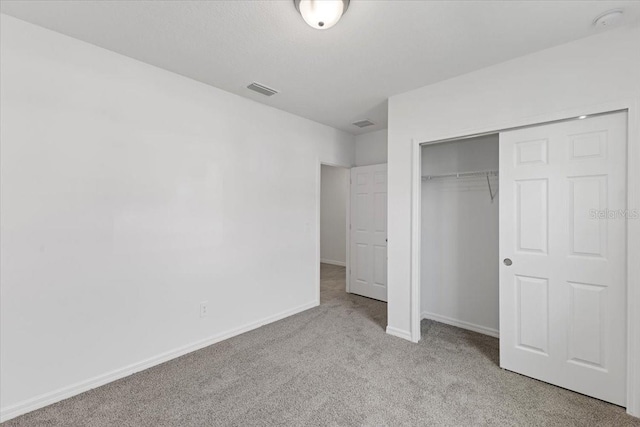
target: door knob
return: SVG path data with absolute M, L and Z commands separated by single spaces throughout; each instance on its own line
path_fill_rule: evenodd
M 512 260 L 509 258 L 505 258 L 503 261 L 503 263 L 507 266 L 511 266 L 512 264 Z

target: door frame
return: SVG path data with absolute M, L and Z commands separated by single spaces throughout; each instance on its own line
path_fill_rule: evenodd
M 412 151 L 411 184 L 411 260 L 410 299 L 411 341 L 417 342 L 421 339 L 420 322 L 420 283 L 421 199 L 421 146 L 499 132 L 517 128 L 540 125 L 581 117 L 623 111 L 627 111 L 627 209 L 640 209 L 640 98 L 629 98 L 596 105 L 592 105 L 489 124 L 480 128 L 464 129 L 444 133 L 426 141 L 415 138 L 411 140 Z M 627 290 L 627 413 L 640 418 L 640 264 L 632 261 L 640 258 L 640 219 L 633 220 L 627 219 L 627 266 L 626 270 Z
M 350 170 L 353 165 L 348 165 L 323 161 L 319 159 L 316 162 L 317 167 L 316 174 L 316 225 L 315 223 L 316 234 L 315 238 L 316 242 L 316 287 L 315 305 L 320 305 L 320 286 L 321 282 L 320 277 L 321 251 L 321 221 L 320 217 L 321 213 L 321 175 L 322 165 L 326 166 L 335 167 L 347 170 L 350 178 Z M 350 225 L 351 203 L 351 190 L 350 181 L 347 182 L 346 221 L 346 226 L 345 230 L 346 236 L 346 253 L 345 257 L 346 273 L 346 293 L 350 292 L 348 279 L 350 270 L 350 255 L 349 251 L 350 245 Z

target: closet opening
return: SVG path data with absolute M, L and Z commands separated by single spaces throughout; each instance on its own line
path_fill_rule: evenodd
M 421 146 L 421 248 L 420 271 L 420 310 L 423 327 L 441 327 L 433 321 L 495 337 L 499 336 L 499 199 L 498 177 L 499 159 L 499 133 L 425 145 Z
M 633 223 L 628 215 L 637 192 L 635 163 L 630 161 L 633 121 L 627 111 L 613 110 L 509 128 L 498 133 L 414 145 L 412 226 L 417 232 L 412 240 L 412 340 L 428 339 L 437 347 L 465 355 L 480 352 L 498 367 L 625 407 L 634 400 L 626 385 L 634 379 L 629 368 L 637 359 L 631 337 L 635 337 L 632 294 L 636 282 L 628 267 L 633 264 Z

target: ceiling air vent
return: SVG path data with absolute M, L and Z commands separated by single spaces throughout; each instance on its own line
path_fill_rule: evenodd
M 362 128 L 374 125 L 374 123 L 367 119 L 363 120 L 357 121 L 353 123 L 352 124 L 360 128 Z
M 247 86 L 248 90 L 249 89 L 259 93 L 266 96 L 271 96 L 278 93 L 278 91 L 260 84 L 255 82 L 254 82 Z

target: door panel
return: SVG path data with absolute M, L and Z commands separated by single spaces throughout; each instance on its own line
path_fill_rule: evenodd
M 548 351 L 548 280 L 539 278 L 522 276 L 516 276 L 517 312 L 517 344 L 520 348 L 534 351 L 546 355 Z
M 626 112 L 505 132 L 500 134 L 500 259 L 510 261 L 500 263 L 500 364 L 504 368 L 601 399 L 625 406 L 626 397 L 626 219 L 622 213 L 626 208 Z
M 548 236 L 548 202 L 547 189 L 548 183 L 547 179 L 532 179 L 528 180 L 516 180 L 517 198 L 516 202 L 518 223 L 517 226 L 518 250 L 521 252 L 527 252 L 543 254 L 547 252 Z
M 352 263 L 349 274 L 350 285 L 349 290 L 353 293 L 385 301 L 387 301 L 387 164 L 351 168 L 351 195 L 352 199 L 351 220 L 351 257 Z
M 607 176 L 569 177 L 569 226 L 571 250 L 571 254 L 577 256 L 587 256 L 604 258 L 606 254 L 607 229 L 605 221 L 593 221 L 590 217 L 590 209 L 596 209 L 603 212 L 606 208 L 607 193 Z
M 605 322 L 604 315 L 606 307 L 606 296 L 607 288 L 599 285 L 569 282 L 570 290 L 570 304 L 568 358 L 571 363 L 585 363 L 591 366 L 603 368 L 604 356 L 604 346 Z

